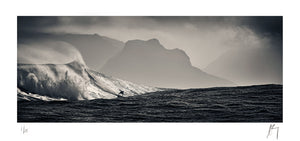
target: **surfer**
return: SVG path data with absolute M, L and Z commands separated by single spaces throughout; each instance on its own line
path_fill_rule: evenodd
M 124 95 L 124 91 L 121 91 L 120 89 L 119 95 L 123 96 Z

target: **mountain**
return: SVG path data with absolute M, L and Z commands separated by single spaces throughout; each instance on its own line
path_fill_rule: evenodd
M 30 39 L 30 40 L 34 39 L 34 41 L 46 39 L 47 40 L 59 41 L 63 41 L 68 43 L 75 47 L 81 52 L 82 56 L 86 63 L 88 67 L 94 70 L 98 70 L 104 65 L 107 60 L 123 49 L 124 43 L 120 41 L 96 34 L 67 34 L 59 33 L 61 34 L 49 33 L 18 33 L 18 44 L 25 43 L 26 45 L 27 40 Z
M 214 75 L 222 77 L 230 80 L 240 85 L 266 84 L 282 84 L 282 51 L 269 48 L 271 47 L 260 47 L 256 48 L 241 48 L 229 50 L 229 51 L 218 58 L 206 67 L 204 70 Z M 271 46 L 274 47 L 276 46 Z
M 126 43 L 122 51 L 109 60 L 101 69 L 101 72 L 117 77 L 125 79 L 130 81 L 147 85 L 163 87 L 174 88 L 194 88 L 205 87 L 220 86 L 224 86 L 235 85 L 231 82 L 226 80 L 209 74 L 197 68 L 192 66 L 189 58 L 184 51 L 179 49 L 175 49 L 169 50 L 163 47 L 157 39 L 151 39 L 147 41 L 137 40 L 131 40 Z
M 17 75 L 18 96 L 18 100 L 83 100 L 100 99 L 98 98 L 107 99 L 115 98 L 121 95 L 125 97 L 130 96 L 151 92 L 162 90 L 158 88 L 135 84 L 130 82 L 105 75 L 92 70 L 88 68 L 83 64 L 77 61 L 72 62 L 67 64 L 18 64 Z M 119 94 L 122 90 L 125 94 Z

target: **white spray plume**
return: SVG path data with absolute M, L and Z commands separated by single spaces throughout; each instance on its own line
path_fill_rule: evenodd
M 43 40 L 33 41 L 35 40 L 31 40 L 18 44 L 18 64 L 64 64 L 76 61 L 82 64 L 85 64 L 79 51 L 74 47 L 70 44 L 65 42 L 59 41 Z

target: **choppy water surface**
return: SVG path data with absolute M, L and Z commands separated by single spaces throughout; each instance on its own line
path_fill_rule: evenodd
M 282 85 L 261 85 L 259 86 L 236 87 L 216 88 L 198 89 L 176 90 L 172 90 L 161 92 L 151 93 L 143 95 L 113 99 L 101 99 L 86 101 L 53 101 L 49 102 L 43 101 L 18 101 L 18 122 L 282 122 Z

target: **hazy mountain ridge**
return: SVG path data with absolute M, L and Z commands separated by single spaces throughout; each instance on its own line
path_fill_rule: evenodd
M 107 74 L 125 79 L 134 82 L 154 86 L 173 88 L 195 88 L 200 87 L 221 86 L 225 86 L 234 85 L 233 83 L 227 80 L 219 78 L 204 72 L 197 68 L 192 66 L 189 58 L 183 50 L 178 49 L 174 49 L 170 50 L 165 48 L 161 45 L 157 39 L 151 39 L 147 41 L 139 40 L 131 40 L 125 43 L 125 45 L 122 51 L 114 57 L 112 58 L 102 67 L 101 72 Z
M 209 72 L 214 75 L 222 77 L 233 81 L 241 85 L 265 84 L 275 83 L 276 84 L 282 84 L 282 54 L 279 52 L 272 51 L 270 47 L 261 47 L 259 48 L 244 48 L 234 49 L 223 54 L 204 69 L 205 71 Z

